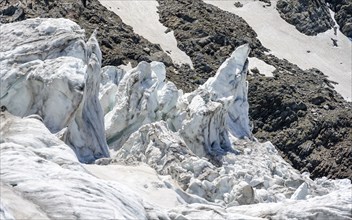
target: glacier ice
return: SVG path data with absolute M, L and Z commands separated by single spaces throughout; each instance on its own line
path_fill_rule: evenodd
M 231 146 L 229 135 L 239 138 L 252 137 L 248 115 L 247 89 L 246 78 L 248 64 L 246 60 L 250 50 L 248 44 L 238 47 L 236 50 L 220 67 L 215 76 L 210 78 L 201 86 L 195 91 L 180 98 L 177 108 L 178 113 L 174 121 L 173 125 L 179 132 L 193 152 L 201 157 L 209 155 L 214 159 L 225 154 L 230 151 L 234 152 Z
M 129 218 L 136 219 L 141 219 L 145 218 L 146 212 L 141 201 L 129 190 L 115 183 L 108 183 L 98 179 L 88 173 L 77 159 L 73 150 L 48 130 L 40 120 L 29 118 L 21 118 L 5 112 L 1 114 L 1 160 L 1 182 L 8 185 L 19 193 L 26 199 L 37 205 L 49 218 L 62 219 L 70 219 L 74 218 L 87 219 L 106 219 L 110 218 L 123 219 Z M 2 195 L 1 201 L 5 203 L 9 210 L 21 208 L 12 206 L 12 201 Z
M 0 58 L 1 72 L 0 105 L 8 108 L 0 113 L 0 184 L 1 190 L 0 217 L 6 219 L 40 218 L 45 219 L 59 218 L 96 219 L 254 219 L 270 218 L 275 219 L 303 219 L 307 218 L 338 219 L 351 219 L 351 182 L 347 180 L 310 179 L 308 174 L 301 174 L 284 161 L 270 142 L 258 143 L 252 135 L 248 114 L 247 87 L 246 79 L 249 49 L 248 45 L 242 45 L 223 63 L 215 75 L 193 92 L 184 94 L 173 83 L 166 80 L 165 66 L 158 62 L 142 62 L 135 68 L 127 71 L 111 66 L 101 67 L 101 53 L 94 34 L 85 42 L 83 29 L 71 21 L 63 19 L 31 19 L 25 21 L 1 26 L 0 41 Z M 96 162 L 90 165 L 82 165 L 81 162 L 89 163 Z
M 247 65 L 246 58 L 249 52 L 249 45 L 242 45 L 224 63 L 219 69 L 215 77 L 210 78 L 206 83 L 194 92 L 183 95 L 172 82 L 165 82 L 166 69 L 162 63 L 154 62 L 150 63 L 142 62 L 135 68 L 127 72 L 118 83 L 107 82 L 101 87 L 106 88 L 105 84 L 115 85 L 115 95 L 105 91 L 102 100 L 104 106 L 110 106 L 105 116 L 105 126 L 108 143 L 116 149 L 120 148 L 130 135 L 143 125 L 162 120 L 166 121 L 173 131 L 178 131 L 192 151 L 201 157 L 208 155 L 219 156 L 232 149 L 229 139 L 229 135 L 239 138 L 252 137 L 248 114 L 247 87 L 246 81 Z M 115 105 L 111 110 L 111 101 L 108 105 L 106 100 L 112 100 Z
M 174 107 L 178 97 L 178 91 L 176 87 L 173 83 L 168 83 L 164 82 L 166 76 L 166 72 L 164 64 L 156 62 L 149 63 L 145 62 L 140 62 L 137 67 L 124 74 L 123 78 L 119 82 L 117 86 L 117 90 L 115 94 L 111 94 L 108 99 L 116 102 L 114 106 L 105 116 L 105 130 L 108 143 L 116 149 L 120 148 L 122 144 L 126 141 L 130 134 L 137 130 L 142 125 L 163 119 Z
M 84 39 L 84 31 L 72 21 L 64 19 L 31 19 L 18 23 L 1 25 L 0 46 L 1 85 L 0 98 L 0 105 L 6 107 L 10 113 L 22 117 L 37 114 L 42 118 L 45 125 L 52 133 L 61 132 L 65 142 L 74 149 L 80 161 L 85 162 L 92 162 L 97 158 L 109 156 L 106 140 L 105 141 L 103 114 L 98 98 L 100 79 L 101 53 L 94 35 L 85 44 Z

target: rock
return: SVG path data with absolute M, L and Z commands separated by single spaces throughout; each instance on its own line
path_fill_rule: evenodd
M 321 96 L 316 96 L 312 98 L 311 98 L 310 102 L 315 105 L 319 105 L 325 102 L 325 98 Z
M 259 74 L 260 73 L 258 69 L 259 68 L 255 68 L 251 69 L 251 72 L 255 74 Z
M 347 37 L 352 38 L 352 2 L 347 0 L 338 1 L 334 0 L 329 0 L 325 1 L 330 4 L 327 5 L 329 6 L 331 10 L 335 12 L 335 19 L 340 28 L 341 32 L 345 34 Z
M 235 2 L 234 5 L 235 7 L 239 8 L 243 7 L 243 4 L 240 2 Z
M 167 55 L 163 52 L 154 52 L 156 53 L 152 53 L 150 58 L 152 62 L 153 61 L 157 61 L 162 62 L 168 67 L 173 65 L 172 59 Z
M 336 39 L 331 38 L 332 42 L 334 47 L 338 47 L 337 41 L 338 42 Z
M 150 54 L 150 50 L 151 52 L 150 48 L 146 47 L 142 49 L 148 54 Z
M 295 26 L 297 30 L 307 35 L 315 35 L 324 32 L 329 29 L 333 27 L 334 23 L 331 17 L 327 7 L 324 2 L 318 1 L 309 1 L 295 0 L 291 1 L 285 0 L 278 0 L 276 7 L 279 12 L 281 17 L 289 23 Z
M 204 46 L 210 43 L 211 42 L 211 38 L 208 36 L 209 37 L 204 37 L 198 40 L 197 42 L 200 46 Z

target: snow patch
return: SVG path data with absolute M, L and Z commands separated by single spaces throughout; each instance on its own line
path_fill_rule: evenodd
M 134 32 L 142 36 L 152 43 L 159 44 L 163 50 L 165 52 L 169 54 L 175 64 L 188 64 L 193 70 L 193 65 L 191 60 L 189 56 L 184 52 L 180 50 L 177 46 L 177 42 L 175 37 L 173 31 L 166 33 L 167 28 L 161 24 L 159 20 L 159 16 L 157 7 L 160 6 L 156 0 L 142 1 L 113 1 L 99 0 L 100 3 L 115 13 L 122 19 L 124 23 L 133 27 Z
M 275 67 L 270 65 L 259 59 L 255 57 L 250 57 L 248 58 L 249 62 L 249 69 L 251 70 L 255 68 L 257 68 L 259 70 L 260 74 L 264 74 L 267 77 L 273 77 L 273 71 L 277 70 L 276 69 Z

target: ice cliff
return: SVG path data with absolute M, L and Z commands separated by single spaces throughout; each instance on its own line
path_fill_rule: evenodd
M 7 108 L 10 113 L 22 117 L 36 114 L 42 118 L 43 122 L 52 133 L 60 133 L 65 142 L 73 148 L 79 160 L 83 162 L 92 162 L 98 158 L 109 156 L 107 145 L 105 140 L 103 114 L 98 97 L 100 79 L 101 53 L 95 37 L 91 37 L 87 43 L 84 42 L 84 31 L 76 24 L 69 20 L 59 19 L 52 19 L 44 20 L 36 19 L 29 21 L 7 25 L 1 25 L 1 34 L 0 38 L 1 44 L 0 60 L 1 72 L 1 84 L 0 103 Z
M 72 21 L 61 19 L 32 19 L 17 23 L 1 25 L 0 42 L 1 87 L 0 142 L 0 168 L 1 190 L 0 215 L 2 219 L 153 219 L 257 219 L 270 217 L 274 219 L 295 218 L 351 219 L 352 188 L 349 180 L 310 179 L 308 174 L 301 174 L 284 161 L 270 142 L 258 143 L 252 135 L 248 114 L 247 87 L 246 79 L 249 49 L 248 45 L 242 45 L 223 63 L 215 75 L 193 92 L 184 94 L 173 83 L 166 80 L 165 66 L 160 62 L 142 63 L 128 72 L 112 66 L 101 67 L 101 53 L 94 34 L 85 42 L 84 31 Z M 84 165 L 93 161 L 95 165 Z

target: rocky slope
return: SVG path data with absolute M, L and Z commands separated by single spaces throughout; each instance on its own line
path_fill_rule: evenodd
M 278 0 L 276 7 L 280 14 L 283 19 L 289 23 L 293 25 L 301 32 L 308 35 L 315 35 L 326 31 L 334 26 L 334 23 L 331 17 L 327 6 L 325 1 L 316 0 L 316 1 L 295 0 L 291 1 L 283 0 Z
M 86 42 L 81 28 L 72 21 L 63 19 L 42 19 L 38 18 L 1 26 L 0 40 L 5 43 L 0 45 L 0 65 L 4 67 L 1 73 L 0 168 L 1 191 L 0 216 L 4 219 L 169 219 L 263 219 L 268 217 L 282 219 L 315 217 L 337 219 L 351 219 L 351 195 L 347 193 L 352 187 L 350 180 L 329 180 L 325 178 L 313 180 L 306 174 L 301 174 L 285 161 L 270 142 L 260 143 L 253 138 L 248 116 L 247 81 L 249 45 L 245 44 L 237 48 L 220 67 L 217 72 L 195 91 L 183 94 L 173 83 L 165 80 L 166 69 L 164 64 L 159 62 L 140 62 L 135 69 L 126 72 L 114 66 L 101 67 L 101 52 L 94 33 Z M 90 146 L 90 141 L 102 138 L 101 133 L 114 137 L 110 141 L 110 158 L 97 158 L 107 156 L 100 153 L 109 148 L 103 143 L 96 142 Z M 78 161 L 93 157 L 97 165 L 84 165 Z M 35 97 L 37 101 L 25 103 L 29 96 Z M 55 133 L 58 123 L 62 122 L 60 131 Z M 48 121 L 49 113 L 55 113 L 55 117 Z M 59 114 L 64 109 L 72 113 Z M 104 128 L 91 126 L 105 124 Z M 52 109 L 53 102 L 58 109 Z
M 315 35 L 324 32 L 329 29 L 335 26 L 335 24 L 331 17 L 330 12 L 328 11 L 329 7 L 335 14 L 334 18 L 339 26 L 341 32 L 345 34 L 347 37 L 352 38 L 352 2 L 348 0 L 340 0 L 314 1 L 294 0 L 296 1 L 279 0 L 277 3 L 277 9 L 284 20 L 293 25 L 300 31 L 305 34 L 310 35 Z
M 336 21 L 340 27 L 340 29 L 344 34 L 350 38 L 352 38 L 352 2 L 348 0 L 327 0 L 326 2 L 330 4 L 329 6 L 331 10 L 335 12 L 335 16 L 334 17 Z
M 154 60 L 163 61 L 167 67 L 166 76 L 178 86 L 186 91 L 192 91 L 214 74 L 220 65 L 231 52 L 238 46 L 244 43 L 249 43 L 252 49 L 250 56 L 255 57 L 276 68 L 273 79 L 268 79 L 254 70 L 249 77 L 249 89 L 250 117 L 254 124 L 254 135 L 261 140 L 271 140 L 278 148 L 284 157 L 298 169 L 311 172 L 313 177 L 328 176 L 334 178 L 352 177 L 352 166 L 350 160 L 342 159 L 351 156 L 351 112 L 351 104 L 344 101 L 332 88 L 333 83 L 328 80 L 317 70 L 303 70 L 295 65 L 271 55 L 265 54 L 268 50 L 262 46 L 255 33 L 242 18 L 200 1 L 173 1 L 159 1 L 160 21 L 166 26 L 173 30 L 178 41 L 178 46 L 190 56 L 195 66 L 195 71 L 190 70 L 187 66 L 175 66 L 167 54 L 162 52 L 160 47 L 152 44 L 134 33 L 131 28 L 123 24 L 120 18 L 100 5 L 98 1 L 89 1 L 86 8 L 79 1 L 71 4 L 64 4 L 58 1 L 49 2 L 47 6 L 44 2 L 33 2 L 32 6 L 24 4 L 16 6 L 13 0 L 10 5 L 2 1 L 2 21 L 6 22 L 39 16 L 67 17 L 74 20 L 87 30 L 88 35 L 98 26 L 98 41 L 102 44 L 103 64 L 119 65 L 131 62 L 135 65 L 142 60 L 149 61 Z M 327 19 L 323 24 L 329 24 Z M 97 12 L 102 15 L 97 17 Z

